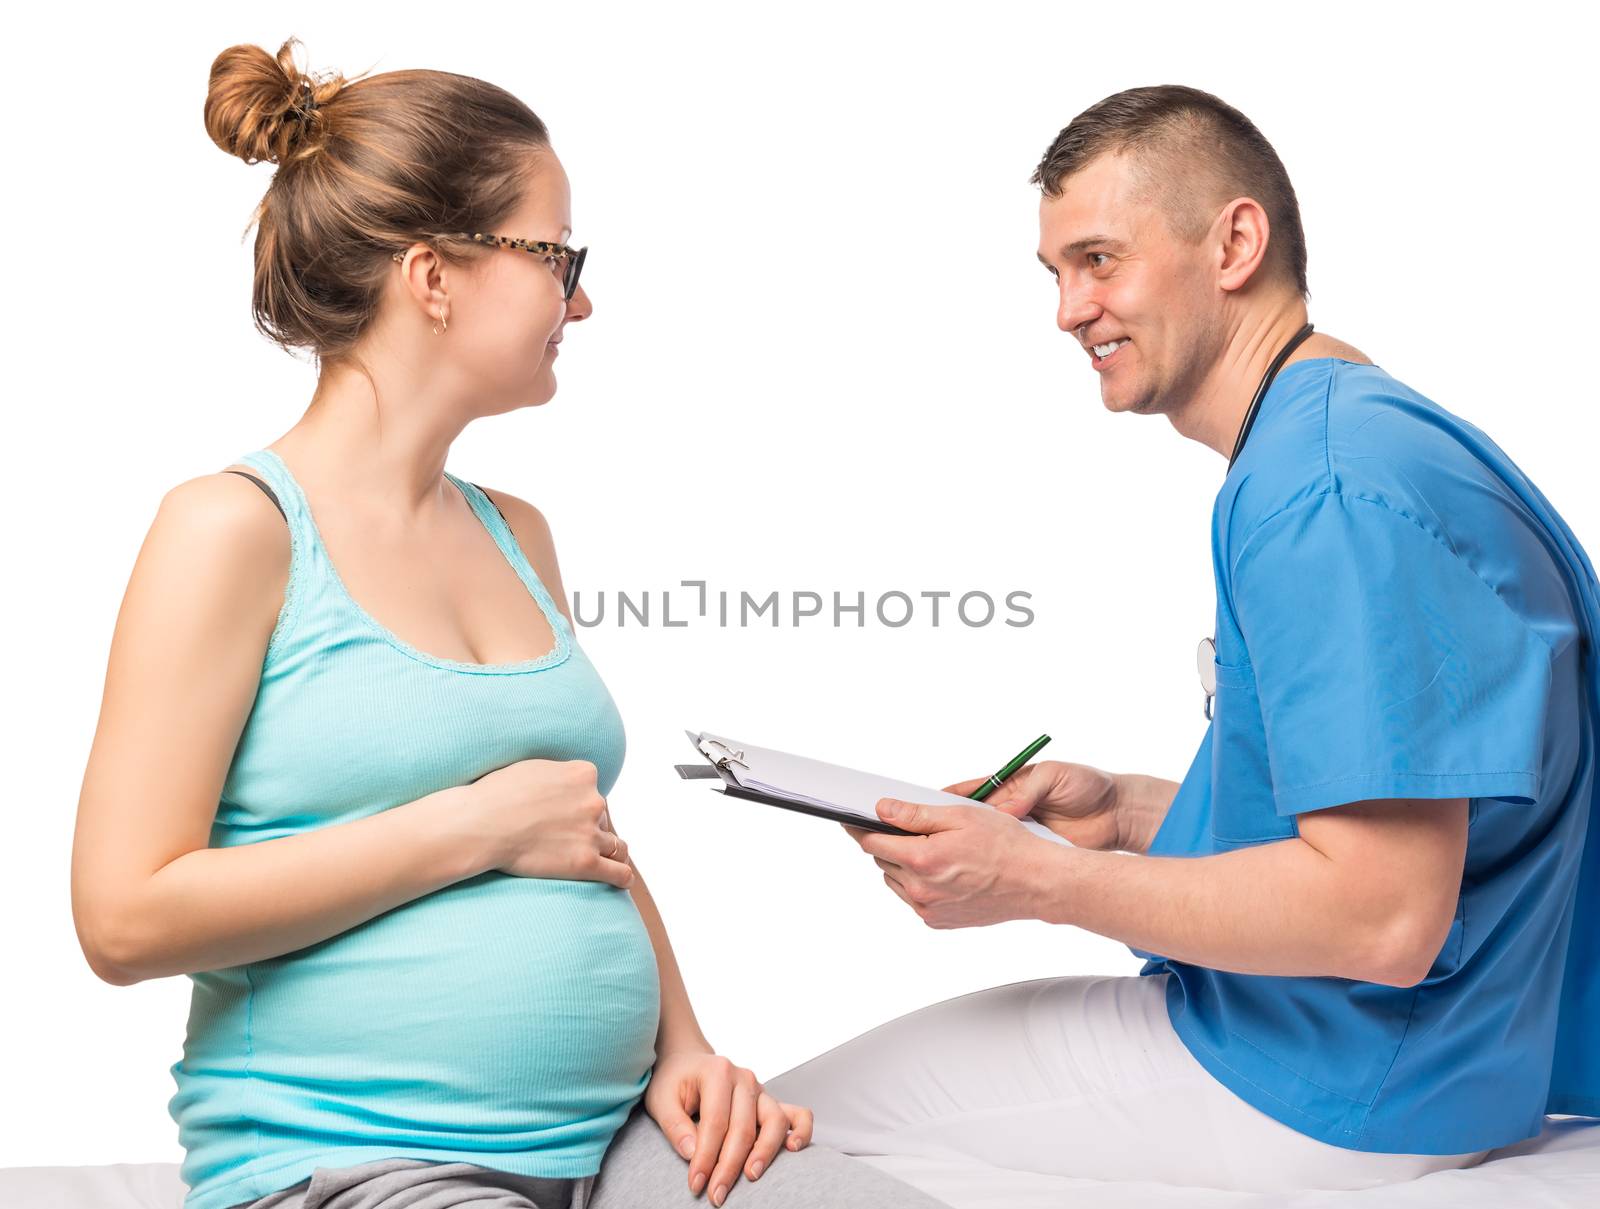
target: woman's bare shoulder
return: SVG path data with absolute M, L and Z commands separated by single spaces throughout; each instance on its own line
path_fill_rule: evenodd
M 260 474 L 249 466 L 236 463 L 231 467 L 185 480 L 169 489 L 162 500 L 152 527 L 159 525 L 183 530 L 189 537 L 204 542 L 207 554 L 214 557 L 223 549 L 238 548 L 240 557 L 253 562 L 279 554 L 284 568 L 288 566 L 289 542 L 285 517 L 259 487 L 230 471 L 239 470 L 259 478 Z
M 171 487 L 161 499 L 135 565 L 134 576 L 148 597 L 169 600 L 175 608 L 179 599 L 192 598 L 184 609 L 207 609 L 218 617 L 232 613 L 242 634 L 266 627 L 267 632 L 282 603 L 290 570 L 291 544 L 284 516 L 259 488 L 238 475 L 219 471 L 190 478 Z

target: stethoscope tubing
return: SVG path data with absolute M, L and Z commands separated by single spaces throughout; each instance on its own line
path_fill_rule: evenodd
M 1279 350 L 1265 372 L 1249 404 L 1228 463 L 1230 471 L 1243 448 L 1265 395 L 1288 356 L 1313 333 L 1313 324 L 1308 322 Z M 1213 663 L 1217 654 L 1214 638 L 1203 638 L 1198 646 L 1197 659 L 1204 694 L 1203 713 L 1208 722 L 1212 719 L 1215 690 Z

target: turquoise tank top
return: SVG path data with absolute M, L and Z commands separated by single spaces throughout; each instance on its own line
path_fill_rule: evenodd
M 597 882 L 526 878 L 491 870 L 423 896 L 318 943 L 271 959 L 195 974 L 183 1056 L 169 1068 L 178 1089 L 168 1104 L 184 1150 L 185 1209 L 227 1209 L 297 1183 L 315 1170 L 394 1156 L 473 1164 L 519 1174 L 566 1179 L 591 1174 L 648 1082 L 659 1013 L 658 972 L 648 934 L 628 891 Z M 288 522 L 292 552 L 288 588 L 263 660 L 259 690 L 223 785 L 209 846 L 249 844 L 360 819 L 528 758 L 591 760 L 606 794 L 621 771 L 625 734 L 614 702 L 492 501 L 475 486 L 446 472 L 547 616 L 556 645 L 544 656 L 514 663 L 476 664 L 427 655 L 399 638 L 356 604 L 331 563 L 304 495 L 281 458 L 266 448 L 241 458 L 271 485 Z

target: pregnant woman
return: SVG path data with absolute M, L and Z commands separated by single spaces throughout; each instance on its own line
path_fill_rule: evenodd
M 547 523 L 532 505 L 444 470 L 453 439 L 473 420 L 550 400 L 558 348 L 569 325 L 591 315 L 571 234 L 570 186 L 540 118 L 507 92 L 476 79 L 434 71 L 396 71 L 348 81 L 302 74 L 289 39 L 275 56 L 257 46 L 232 46 L 213 62 L 204 120 L 212 140 L 234 156 L 279 165 L 257 214 L 253 306 L 256 325 L 280 345 L 314 353 L 320 378 L 305 415 L 272 444 L 167 492 L 136 562 L 113 636 L 102 708 L 80 802 L 71 873 L 75 924 L 92 968 L 117 986 L 182 973 L 194 980 L 187 1034 L 170 1105 L 184 1148 L 185 1209 L 441 1209 L 470 1202 L 505 1209 L 599 1209 L 686 1204 L 935 1206 L 939 1203 L 853 1159 L 809 1144 L 811 1113 L 766 1094 L 752 1072 L 716 1055 L 699 1029 L 657 910 L 606 810 L 625 749 L 621 718 L 574 632 Z M 604 457 L 564 448 L 539 456 Z

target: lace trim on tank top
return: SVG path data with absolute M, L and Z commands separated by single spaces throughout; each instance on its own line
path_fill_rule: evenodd
M 353 616 L 398 651 L 425 665 L 470 674 L 520 674 L 558 666 L 569 658 L 574 647 L 572 629 L 523 553 L 504 514 L 483 489 L 446 471 L 444 476 L 456 485 L 471 509 L 544 614 L 553 636 L 553 648 L 539 656 L 515 662 L 482 664 L 433 655 L 410 644 L 371 615 L 348 590 L 331 559 L 302 490 L 284 462 L 274 451 L 265 448 L 237 460 L 262 470 L 277 481 L 282 492 L 291 498 L 301 523 L 290 517 L 279 497 L 268 484 L 258 483 L 283 513 L 290 532 L 292 549 L 290 578 L 285 601 L 265 654 L 264 665 L 269 665 L 286 643 L 299 613 L 312 549 L 320 549 L 329 587 Z M 230 472 L 258 481 L 241 471 Z

